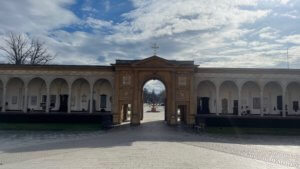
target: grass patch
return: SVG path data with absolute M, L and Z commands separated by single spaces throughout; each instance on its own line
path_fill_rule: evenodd
M 247 134 L 260 135 L 296 135 L 300 136 L 300 129 L 296 128 L 247 128 L 229 127 L 209 127 L 205 128 L 204 132 L 212 134 L 217 134 L 236 135 Z
M 0 123 L 0 130 L 38 130 L 42 131 L 43 130 L 47 131 L 51 130 L 68 131 L 92 131 L 104 129 L 103 128 L 101 124 L 97 124 L 79 123 Z

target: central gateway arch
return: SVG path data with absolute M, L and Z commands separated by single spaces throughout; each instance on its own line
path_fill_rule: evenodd
M 117 60 L 113 65 L 115 69 L 115 86 L 114 101 L 116 110 L 114 111 L 113 118 L 114 124 L 120 124 L 123 120 L 123 111 L 124 105 L 131 105 L 131 124 L 135 125 L 139 125 L 143 117 L 143 102 L 142 93 L 144 84 L 149 80 L 153 79 L 157 79 L 164 83 L 166 90 L 166 109 L 165 114 L 167 123 L 171 125 L 177 125 L 177 110 L 180 109 L 182 114 L 182 121 L 187 124 L 194 124 L 195 120 L 195 102 L 194 87 L 193 83 L 194 79 L 194 72 L 197 67 L 193 61 L 185 61 L 167 60 L 157 56 L 153 56 L 142 60 Z

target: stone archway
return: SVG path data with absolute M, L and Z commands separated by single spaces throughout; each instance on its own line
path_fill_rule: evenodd
M 166 99 L 166 89 L 165 84 L 160 80 L 156 79 L 153 79 L 146 81 L 142 88 L 142 94 L 141 98 L 142 98 L 143 109 L 141 113 L 142 113 L 142 119 L 140 119 L 144 121 L 146 120 L 150 121 L 157 120 L 155 121 L 165 120 L 166 122 L 166 113 L 165 115 L 166 109 L 165 110 L 166 106 L 165 107 Z M 152 118 L 144 119 L 146 114 L 152 115 Z
M 264 101 L 264 114 L 269 115 L 279 115 L 283 113 L 283 95 L 282 97 L 283 91 L 282 87 L 279 82 L 273 81 L 269 81 L 271 82 L 266 83 L 264 87 L 263 93 Z
M 7 83 L 7 93 L 5 103 L 6 107 L 6 111 L 18 111 L 22 112 L 24 108 L 25 92 L 25 84 L 23 80 L 21 78 L 17 77 L 13 77 L 9 79 Z
M 177 111 L 184 112 L 183 114 L 182 121 L 187 124 L 194 124 L 195 120 L 195 112 L 193 100 L 194 97 L 193 92 L 193 73 L 196 66 L 193 61 L 181 61 L 167 60 L 157 56 L 153 56 L 142 60 L 118 60 L 113 65 L 115 69 L 115 94 L 114 92 L 116 106 L 116 110 L 113 115 L 113 121 L 115 124 L 119 124 L 123 121 L 122 117 L 125 105 L 131 105 L 130 111 L 131 115 L 130 119 L 130 123 L 134 125 L 139 125 L 142 117 L 143 107 L 143 103 L 142 92 L 144 84 L 149 80 L 153 79 L 157 79 L 163 82 L 167 91 L 166 96 L 167 101 L 166 104 L 166 120 L 168 124 L 173 125 L 178 124 Z
M 216 86 L 213 82 L 208 80 L 203 80 L 205 81 L 201 81 L 197 86 L 197 104 L 196 102 L 197 110 L 197 114 L 209 114 L 211 113 L 216 114 L 217 110 L 216 99 L 217 99 L 216 90 Z
M 219 98 L 221 101 L 221 108 L 220 106 L 221 113 L 226 114 L 233 114 L 237 115 L 238 113 L 238 88 L 234 81 L 224 81 L 220 86 L 220 93 Z
M 67 80 L 66 80 L 62 78 L 57 78 L 53 80 L 52 80 L 50 84 L 50 112 L 62 112 L 66 113 L 70 110 L 69 107 L 68 102 L 70 98 L 69 97 L 69 92 L 68 94 L 69 86 Z
M 247 81 L 242 85 L 241 90 L 241 96 L 240 101 L 241 99 L 241 106 L 240 104 L 242 114 L 248 113 L 251 114 L 257 114 L 255 115 L 261 114 L 261 100 L 260 95 L 261 91 L 260 87 L 258 83 L 254 81 Z
M 27 109 L 29 109 L 26 111 L 31 111 L 46 112 L 46 107 L 47 93 L 46 84 L 45 80 L 40 77 L 36 77 L 36 78 L 31 79 L 28 84 L 28 96 L 27 103 L 25 103 Z
M 70 111 L 74 113 L 75 112 L 85 112 L 87 113 L 90 108 L 89 106 L 90 99 L 89 101 L 90 95 L 90 86 L 89 81 L 83 78 L 77 78 L 71 85 L 71 93 L 72 93 L 69 99 L 71 99 Z
M 286 105 L 284 107 L 286 111 L 287 109 L 287 115 L 298 115 L 300 114 L 299 109 L 299 103 L 300 99 L 299 95 L 300 91 L 300 83 L 296 81 L 293 81 L 288 84 L 286 88 Z
M 150 75 L 145 75 L 147 74 L 142 75 L 141 78 L 139 86 L 139 106 L 137 106 L 141 109 L 139 110 L 140 114 L 140 120 L 143 120 L 143 116 L 144 112 L 143 107 L 143 90 L 144 86 L 148 81 L 153 80 L 158 80 L 164 85 L 166 94 L 165 100 L 165 113 L 164 111 L 165 117 L 165 121 L 169 122 L 171 116 L 170 112 L 168 108 L 169 108 L 171 102 L 168 101 L 171 99 L 171 98 L 169 94 L 170 92 L 169 93 L 170 84 L 167 83 L 169 82 L 165 80 L 168 79 L 167 75 L 163 76 L 164 75 L 158 75 L 156 71 L 156 73 L 151 75 L 151 71 L 150 73 L 149 71 Z M 161 74 L 160 72 L 159 74 Z

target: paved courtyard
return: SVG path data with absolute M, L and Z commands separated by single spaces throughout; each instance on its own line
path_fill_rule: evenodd
M 224 169 L 241 168 L 245 169 L 256 168 L 300 168 L 300 137 L 296 136 L 276 136 L 236 135 L 237 136 L 205 134 L 196 133 L 182 127 L 168 127 L 162 120 L 165 114 L 161 113 L 145 113 L 145 119 L 140 127 L 132 127 L 127 124 L 117 127 L 108 131 L 86 132 L 48 132 L 0 131 L 0 169 L 61 169 L 65 168 L 70 169 L 102 169 L 118 168 L 133 169 L 156 168 L 181 169 L 186 168 L 190 169 L 199 168 L 220 168 Z

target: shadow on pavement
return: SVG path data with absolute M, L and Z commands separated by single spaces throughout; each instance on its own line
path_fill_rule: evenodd
M 131 126 L 128 124 L 121 125 L 105 132 L 104 134 L 82 138 L 72 140 L 53 142 L 55 143 L 47 143 L 30 146 L 23 147 L 4 150 L 4 152 L 9 153 L 31 152 L 38 151 L 45 151 L 63 149 L 92 148 L 108 148 L 120 146 L 130 146 L 136 142 L 170 142 L 189 143 L 193 142 L 214 144 L 215 143 L 241 144 L 246 145 L 281 145 L 300 146 L 300 136 L 278 136 L 256 135 L 238 135 L 239 132 L 237 128 L 236 135 L 223 135 L 203 133 L 196 133 L 191 129 L 184 126 L 169 126 L 163 121 L 149 121 L 143 123 L 139 126 Z

